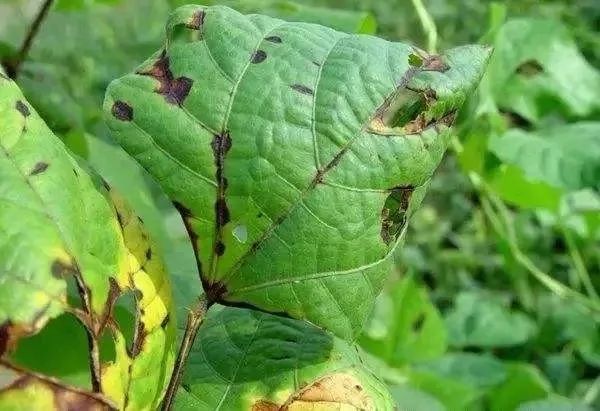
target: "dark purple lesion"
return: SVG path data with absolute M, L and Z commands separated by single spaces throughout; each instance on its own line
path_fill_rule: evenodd
M 129 104 L 123 101 L 118 100 L 114 102 L 111 111 L 112 115 L 119 120 L 128 122 L 133 120 L 133 113 L 134 115 L 133 109 Z
M 159 57 L 149 69 L 141 71 L 137 71 L 136 74 L 152 77 L 160 83 L 154 91 L 163 96 L 168 103 L 181 106 L 188 95 L 193 84 L 193 79 L 183 76 L 175 78 L 170 67 L 170 59 L 165 50 L 163 50 Z

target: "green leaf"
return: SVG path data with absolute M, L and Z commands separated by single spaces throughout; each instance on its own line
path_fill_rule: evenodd
M 517 18 L 509 21 L 498 31 L 494 43 L 495 50 L 484 82 L 489 85 L 497 105 L 502 109 L 515 113 L 532 122 L 539 122 L 542 117 L 555 113 L 563 113 L 568 116 L 585 117 L 600 108 L 598 97 L 600 93 L 600 73 L 582 57 L 566 26 L 554 20 L 538 18 Z
M 448 312 L 445 318 L 449 334 L 449 344 L 454 347 L 466 347 L 470 346 L 481 347 L 504 347 L 522 344 L 530 339 L 537 332 L 535 323 L 523 313 L 515 312 L 506 308 L 498 301 L 485 294 L 474 292 L 463 292 L 457 296 L 454 307 Z
M 412 386 L 433 396 L 441 402 L 445 406 L 447 411 L 463 411 L 471 408 L 471 405 L 480 397 L 481 393 L 476 388 L 461 381 L 445 377 L 426 371 L 413 371 L 410 375 L 409 384 Z
M 426 289 L 419 287 L 411 277 L 407 277 L 393 287 L 390 293 L 384 293 L 379 296 L 374 310 L 374 314 L 360 340 L 361 345 L 368 351 L 394 366 L 400 366 L 405 364 L 440 357 L 446 350 L 447 346 L 446 342 L 447 336 L 445 325 L 437 309 L 430 301 Z
M 595 188 L 599 187 L 600 175 L 600 122 L 581 122 L 572 124 L 559 126 L 533 132 L 527 132 L 517 129 L 511 129 L 501 136 L 490 141 L 489 149 L 504 162 L 519 167 L 529 179 L 546 183 L 552 186 L 569 190 L 575 190 L 588 187 Z
M 470 386 L 480 388 L 485 388 L 496 385 L 504 381 L 507 375 L 505 367 L 503 363 L 492 356 L 457 352 L 459 353 L 450 353 L 441 358 L 427 362 L 417 367 L 420 370 L 425 370 L 447 378 L 462 382 Z
M 556 397 L 551 399 L 533 401 L 523 404 L 517 408 L 517 411 L 593 411 L 593 409 L 584 404 L 565 398 Z
M 169 282 L 156 249 L 149 241 L 140 221 L 128 208 L 117 193 L 101 183 L 69 154 L 60 140 L 52 134 L 12 81 L 0 76 L 0 173 L 2 177 L 0 184 L 0 260 L 3 280 L 0 284 L 0 352 L 6 359 L 29 367 L 31 372 L 42 371 L 53 377 L 63 378 L 86 388 L 100 389 L 120 409 L 152 408 L 158 404 L 173 362 L 174 321 L 170 321 L 171 295 Z M 65 335 L 73 335 L 73 344 L 82 340 L 72 333 L 64 333 L 59 340 L 52 331 L 72 329 L 75 323 L 64 316 L 76 316 L 89 344 L 87 356 L 77 355 L 82 352 L 75 347 L 61 362 L 60 349 L 65 350 Z M 127 298 L 131 300 L 128 316 L 117 315 Z M 37 334 L 52 319 L 54 329 L 45 334 L 46 339 Z M 18 339 L 29 337 L 22 350 Z M 58 354 L 41 362 L 38 356 Z M 46 347 L 51 341 L 59 346 Z M 87 379 L 82 376 L 87 367 Z M 41 389 L 40 398 L 47 394 Z
M 411 387 L 407 385 L 403 385 L 399 386 L 394 386 L 390 388 L 390 390 L 396 404 L 398 411 L 412 411 L 416 410 L 439 411 L 445 411 L 446 409 L 443 404 L 434 397 L 424 392 Z
M 336 409 L 345 407 L 368 410 L 392 410 L 393 403 L 385 385 L 366 369 L 355 347 L 307 323 L 249 310 L 221 307 L 210 311 L 190 353 L 189 364 L 174 406 L 181 410 L 214 410 L 223 407 L 233 410 L 251 410 L 302 409 L 321 406 Z
M 105 102 L 106 120 L 116 140 L 152 174 L 183 214 L 196 250 L 204 286 L 210 299 L 225 304 L 243 304 L 308 320 L 346 338 L 354 338 L 365 322 L 389 270 L 408 215 L 417 207 L 427 184 L 449 141 L 449 121 L 482 75 L 490 50 L 479 46 L 464 46 L 438 56 L 428 56 L 408 45 L 365 36 L 349 35 L 316 25 L 286 22 L 259 15 L 244 16 L 228 8 L 189 6 L 176 10 L 167 24 L 167 45 L 131 74 L 111 83 Z M 419 52 L 427 62 L 417 69 L 409 66 L 408 56 Z M 397 123 L 397 113 L 407 107 L 414 109 L 414 119 Z
M 489 395 L 490 407 L 490 411 L 513 411 L 523 402 L 544 398 L 550 393 L 552 388 L 550 384 L 539 370 L 535 367 L 528 364 L 515 363 L 507 365 L 508 375 L 505 382 L 492 390 Z

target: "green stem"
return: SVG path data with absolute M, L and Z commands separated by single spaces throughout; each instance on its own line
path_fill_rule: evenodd
M 181 381 L 189 353 L 196 337 L 198 330 L 204 319 L 207 311 L 210 306 L 205 294 L 199 298 L 195 307 L 188 312 L 187 322 L 185 332 L 180 347 L 171 377 L 161 408 L 164 411 L 168 411 L 172 409 L 173 401 L 175 397 Z
M 45 0 L 42 4 L 37 13 L 35 18 L 29 28 L 25 38 L 16 56 L 5 64 L 7 72 L 10 78 L 15 79 L 17 78 L 21 65 L 25 61 L 32 46 L 33 41 L 37 34 L 53 3 L 53 0 Z
M 576 244 L 576 242 L 569 230 L 563 226 L 560 227 L 565 240 L 569 254 L 573 262 L 574 267 L 580 280 L 584 287 L 589 297 L 600 302 L 600 298 L 593 284 L 589 273 L 584 262 L 581 254 Z
M 430 53 L 435 53 L 437 46 L 437 37 L 438 39 L 437 29 L 434 21 L 421 0 L 412 0 L 412 3 L 416 11 L 418 16 L 424 32 L 427 37 L 427 51 Z
M 566 286 L 553 278 L 541 269 L 520 249 L 514 226 L 510 212 L 506 206 L 486 185 L 478 175 L 471 172 L 469 176 L 474 186 L 478 189 L 484 211 L 498 235 L 507 241 L 512 255 L 516 262 L 519 264 L 544 286 L 559 297 L 564 298 L 568 298 L 581 304 L 597 314 L 600 313 L 600 302 L 593 300 L 582 294 Z

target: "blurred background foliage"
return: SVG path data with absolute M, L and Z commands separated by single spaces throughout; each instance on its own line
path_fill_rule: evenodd
M 243 0 L 203 2 L 229 5 L 247 13 L 259 12 L 289 19 L 325 24 L 344 31 L 372 34 L 437 50 L 468 42 L 483 42 L 496 47 L 490 66 L 478 92 L 471 96 L 458 121 L 456 137 L 447 158 L 436 175 L 423 208 L 413 217 L 404 248 L 397 254 L 397 267 L 360 342 L 373 369 L 389 383 L 399 410 L 446 410 L 543 411 L 600 409 L 600 135 L 600 2 L 593 0 L 507 0 L 500 2 L 476 0 L 315 0 L 311 1 Z M 28 99 L 73 152 L 83 157 L 129 198 L 166 254 L 181 305 L 180 319 L 185 319 L 185 307 L 196 294 L 191 284 L 198 284 L 193 255 L 178 215 L 156 185 L 111 139 L 100 118 L 103 93 L 109 81 L 131 70 L 161 45 L 165 19 L 171 9 L 187 2 L 178 0 L 56 0 L 17 78 Z M 7 66 L 13 60 L 42 1 L 0 0 L 0 58 Z

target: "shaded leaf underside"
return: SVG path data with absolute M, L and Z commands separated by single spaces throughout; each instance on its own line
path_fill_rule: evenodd
M 448 126 L 467 92 L 477 83 L 490 51 L 477 46 L 454 49 L 442 57 L 430 56 L 403 43 L 391 43 L 368 36 L 348 35 L 323 27 L 304 23 L 289 23 L 258 15 L 244 16 L 228 8 L 188 6 L 176 10 L 167 25 L 168 45 L 131 74 L 110 84 L 105 104 L 107 122 L 118 142 L 156 178 L 181 212 L 195 247 L 205 290 L 213 301 L 235 305 L 239 304 L 306 319 L 351 339 L 363 325 L 391 264 L 389 257 L 399 240 L 407 216 L 423 196 L 424 187 L 442 157 L 449 138 Z M 416 101 L 422 101 L 422 108 L 400 125 L 392 124 L 393 114 Z M 401 213 L 385 208 L 389 196 L 400 198 Z M 409 66 L 409 54 L 423 54 L 421 67 Z

